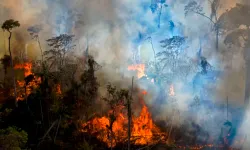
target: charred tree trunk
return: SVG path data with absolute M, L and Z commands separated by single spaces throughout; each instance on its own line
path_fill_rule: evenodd
M 131 115 L 131 102 L 132 98 L 133 94 L 132 96 L 133 92 L 133 83 L 134 77 L 132 77 L 132 87 L 131 94 L 131 98 L 129 98 L 127 104 L 128 102 L 127 106 L 128 104 L 127 108 L 128 106 L 128 150 L 130 150 L 130 146 L 131 132 L 131 124 L 132 120 Z
M 8 31 L 9 33 L 8 44 L 9 42 L 9 48 L 10 60 L 12 61 L 10 61 L 12 69 L 13 84 L 14 88 L 14 92 L 15 104 L 17 108 L 18 106 L 17 101 L 16 97 L 17 99 L 16 85 L 15 79 L 15 75 L 13 61 L 11 50 L 11 46 L 10 48 L 11 44 L 10 41 L 11 43 L 12 32 Z

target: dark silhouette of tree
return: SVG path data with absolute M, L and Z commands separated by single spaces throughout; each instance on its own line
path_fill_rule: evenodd
M 1 64 L 3 65 L 4 69 L 4 86 L 6 81 L 5 78 L 6 80 L 6 78 L 8 66 L 9 68 L 11 65 L 11 59 L 9 55 L 4 55 L 4 56 L 1 60 Z
M 77 103 L 77 107 L 76 110 L 80 112 L 78 112 L 79 118 L 86 118 L 83 120 L 89 120 L 94 112 L 93 108 L 95 108 L 92 106 L 95 106 L 98 94 L 98 90 L 99 84 L 95 75 L 95 73 L 99 68 L 100 67 L 98 63 L 96 63 L 94 59 L 90 56 L 88 57 L 86 64 L 87 62 L 86 68 L 80 78 L 81 84 L 80 92 L 81 98 L 78 99 L 76 103 Z M 85 110 L 84 111 L 84 112 L 81 111 Z
M 47 40 L 48 44 L 51 48 L 50 50 L 44 52 L 44 55 L 47 56 L 47 60 L 50 61 L 51 61 L 51 66 L 55 65 L 57 69 L 57 70 L 62 68 L 62 67 L 65 63 L 65 61 L 66 53 L 73 49 L 76 46 L 74 45 L 73 44 L 73 39 L 74 35 L 72 35 L 62 34 L 62 35 L 55 37 L 52 38 Z
M 110 122 L 108 126 L 107 124 L 107 129 L 109 130 L 110 134 L 109 134 L 111 145 L 111 150 L 112 150 L 113 146 L 113 125 L 117 118 L 117 116 L 119 112 L 117 112 L 117 108 L 120 106 L 127 106 L 128 103 L 127 103 L 130 98 L 129 91 L 125 89 L 121 89 L 119 90 L 114 86 L 113 86 L 110 84 L 108 84 L 107 87 L 107 97 L 104 97 L 103 100 L 107 102 L 108 105 L 112 111 L 109 115 L 109 118 Z
M 220 0 L 208 0 L 208 1 L 210 4 L 211 10 L 210 15 L 206 15 L 204 11 L 203 12 L 203 7 L 195 1 L 191 1 L 186 5 L 184 11 L 185 9 L 185 14 L 186 16 L 192 13 L 199 15 L 207 19 L 212 23 L 213 27 L 213 31 L 215 31 L 216 43 L 215 47 L 217 52 L 219 49 L 219 36 L 220 28 L 220 23 L 217 21 L 219 20 L 218 11 L 220 4 Z
M 14 70 L 13 59 L 11 51 L 11 46 L 10 48 L 11 44 L 12 30 L 13 29 L 20 26 L 20 23 L 19 22 L 12 19 L 8 20 L 6 20 L 2 25 L 2 29 L 5 31 L 9 32 L 9 39 L 8 37 L 9 43 L 9 52 L 11 61 L 12 73 L 13 78 L 14 92 L 15 100 L 17 95 L 16 89 L 16 85 L 15 76 Z M 17 100 L 16 102 L 16 107 L 17 105 Z

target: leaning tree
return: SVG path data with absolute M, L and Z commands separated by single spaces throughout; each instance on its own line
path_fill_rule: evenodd
M 39 34 L 42 30 L 42 26 L 40 25 L 36 25 L 29 27 L 27 30 L 30 34 L 32 38 L 32 39 L 36 40 L 39 46 L 40 51 L 41 53 L 42 63 L 43 61 L 43 51 L 41 46 Z
M 14 90 L 14 94 L 16 102 L 16 106 L 17 106 L 17 102 L 16 97 L 17 93 L 16 92 L 16 88 L 15 75 L 14 70 L 13 59 L 11 51 L 11 46 L 10 48 L 11 44 L 12 30 L 13 29 L 20 26 L 20 23 L 19 22 L 12 19 L 8 20 L 6 20 L 2 25 L 2 29 L 5 31 L 9 32 L 8 42 L 9 44 L 9 51 L 11 63 L 12 71 L 13 80 Z
M 203 7 L 198 3 L 195 1 L 191 1 L 186 5 L 184 11 L 185 9 L 185 14 L 186 16 L 193 13 L 205 18 L 212 24 L 213 30 L 215 33 L 216 40 L 216 44 L 215 47 L 217 52 L 219 49 L 219 35 L 220 29 L 219 18 L 218 11 L 220 4 L 220 0 L 207 0 L 210 5 L 210 10 L 211 8 L 210 15 L 207 15 L 204 11 Z

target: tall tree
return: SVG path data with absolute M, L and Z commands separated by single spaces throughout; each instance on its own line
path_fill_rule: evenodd
M 162 11 L 163 7 L 167 7 L 169 5 L 166 4 L 166 0 L 151 0 L 151 5 L 150 6 L 152 13 L 158 12 L 156 13 L 158 13 L 158 28 L 160 28 L 161 24 L 161 19 Z
M 20 23 L 19 22 L 12 19 L 8 20 L 7 20 L 3 23 L 2 28 L 5 31 L 9 32 L 9 39 L 8 37 L 9 45 L 9 52 L 11 61 L 12 73 L 13 78 L 14 92 L 15 100 L 17 95 L 16 89 L 16 85 L 15 76 L 14 70 L 13 59 L 11 51 L 11 45 L 12 29 L 13 29 L 20 26 Z M 17 99 L 16 101 L 16 107 L 17 105 Z
M 205 14 L 204 10 L 203 12 L 203 7 L 195 1 L 192 1 L 188 3 L 185 7 L 185 14 L 186 16 L 192 13 L 199 15 L 207 19 L 211 23 L 212 23 L 214 33 L 215 31 L 216 42 L 215 47 L 217 52 L 219 49 L 219 39 L 220 25 L 218 21 L 219 20 L 218 11 L 220 4 L 220 0 L 207 0 L 210 5 L 210 10 L 211 8 L 210 15 Z
M 186 39 L 185 37 L 175 36 L 174 37 L 160 41 L 161 45 L 162 43 L 161 47 L 165 49 L 161 52 L 157 53 L 157 57 L 159 58 L 160 62 L 159 66 L 160 66 L 157 74 L 162 75 L 163 75 L 164 71 L 168 70 L 167 73 L 170 78 L 171 81 L 173 79 L 173 75 L 174 76 L 181 74 L 176 72 L 177 71 L 181 71 L 179 67 L 183 64 L 188 65 L 188 63 L 182 63 L 182 62 L 187 60 L 187 58 L 184 58 L 183 55 L 184 53 L 180 52 L 184 50 Z
M 37 41 L 38 43 L 41 54 L 42 61 L 43 63 L 43 52 L 40 41 L 39 34 L 42 30 L 42 26 L 40 25 L 34 25 L 36 26 L 32 26 L 27 29 L 27 30 L 30 34 L 32 38 L 33 39 Z
M 61 69 L 61 68 L 65 63 L 65 61 L 66 53 L 73 49 L 76 46 L 74 45 L 73 44 L 73 39 L 74 35 L 61 34 L 60 36 L 54 37 L 50 39 L 47 40 L 48 44 L 51 48 L 50 50 L 44 52 L 44 55 L 47 56 L 48 56 L 47 59 L 48 61 L 52 61 L 51 64 L 51 65 L 55 65 L 57 69 Z

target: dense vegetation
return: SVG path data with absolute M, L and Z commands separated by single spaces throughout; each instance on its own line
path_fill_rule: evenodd
M 22 149 L 77 149 L 81 150 L 104 149 L 110 148 L 115 149 L 152 148 L 156 143 L 160 143 L 161 140 L 165 141 L 164 145 L 159 145 L 166 149 L 170 149 L 183 144 L 190 145 L 201 144 L 206 145 L 209 138 L 209 133 L 200 126 L 191 121 L 176 127 L 170 123 L 167 125 L 159 123 L 157 124 L 160 128 L 156 128 L 151 119 L 149 124 L 156 131 L 164 134 L 153 135 L 157 142 L 140 144 L 136 143 L 137 137 L 133 137 L 131 134 L 135 120 L 133 116 L 133 109 L 132 105 L 135 99 L 140 99 L 139 90 L 133 83 L 134 77 L 130 86 L 125 89 L 121 89 L 111 84 L 106 85 L 106 94 L 103 98 L 99 92 L 101 86 L 96 76 L 96 72 L 103 67 L 97 63 L 93 57 L 89 55 L 87 48 L 85 55 L 76 57 L 69 53 L 75 49 L 74 35 L 64 34 L 59 35 L 46 40 L 49 49 L 43 49 L 40 40 L 40 32 L 43 28 L 37 25 L 32 26 L 27 29 L 32 39 L 36 41 L 40 52 L 40 60 L 31 60 L 24 58 L 19 58 L 12 54 L 11 41 L 16 28 L 21 26 L 18 21 L 10 19 L 5 21 L 2 25 L 2 29 L 8 33 L 8 48 L 9 54 L 4 55 L 1 59 L 1 63 L 3 67 L 4 79 L 1 84 L 0 90 L 1 94 L 0 99 L 0 147 L 7 150 Z M 198 77 L 207 74 L 211 66 L 205 57 L 198 53 L 199 60 L 198 67 L 194 65 L 190 58 L 182 51 L 187 44 L 188 37 L 175 36 L 160 41 L 164 50 L 156 54 L 154 49 L 154 57 L 153 62 L 148 62 L 146 71 L 147 77 L 151 78 L 161 91 L 165 90 L 163 85 L 167 84 L 171 85 L 174 80 L 186 81 L 189 73 L 196 71 Z M 223 33 L 225 36 L 224 44 L 240 46 L 240 41 L 239 36 L 243 38 L 244 45 L 242 48 L 246 50 L 249 48 L 249 22 L 246 22 L 244 17 L 235 23 L 231 16 L 248 15 L 250 7 L 238 4 L 235 7 L 219 16 L 217 16 L 218 5 L 216 0 L 211 3 L 212 12 L 210 16 L 205 14 L 201 6 L 195 1 L 190 2 L 185 8 L 185 15 L 196 14 L 209 20 L 212 25 L 212 30 L 215 34 L 215 49 L 217 53 L 224 53 L 219 51 L 219 38 Z M 99 139 L 97 134 L 88 124 L 93 118 L 103 116 L 104 113 L 108 120 L 108 124 L 103 128 L 107 134 L 109 143 Z M 212 137 L 217 139 L 215 144 L 221 145 L 225 148 L 232 144 L 235 134 L 232 128 L 232 122 L 227 120 L 223 125 L 229 128 L 228 136 Z M 126 136 L 118 140 L 114 131 L 116 124 L 119 120 L 118 116 L 121 111 L 126 117 Z M 195 110 L 202 99 L 194 95 Z M 168 96 L 161 92 L 157 98 L 160 102 Z M 247 105 L 249 98 L 249 92 L 246 92 L 245 99 Z M 165 1 L 159 1 L 161 8 L 164 6 Z M 249 73 L 249 68 L 247 74 L 247 82 L 250 82 Z M 172 105 L 171 108 L 174 112 L 179 113 Z M 152 12 L 155 12 L 155 6 L 151 5 Z M 249 65 L 250 61 L 246 57 L 246 65 Z M 240 28 L 241 24 L 247 26 L 247 28 Z M 143 106 L 142 110 L 147 112 L 147 108 Z M 158 108 L 154 108 L 153 112 L 157 113 Z M 159 17 L 158 27 L 160 28 L 160 22 L 161 18 Z M 250 84 L 246 84 L 246 90 L 248 90 Z M 158 10 L 160 17 L 163 10 Z M 152 38 L 149 37 L 152 46 L 153 48 Z M 102 108 L 104 103 L 107 108 Z M 181 140 L 183 143 L 176 143 Z M 201 68 L 199 72 L 197 68 Z M 145 105 L 142 100 L 142 105 Z

